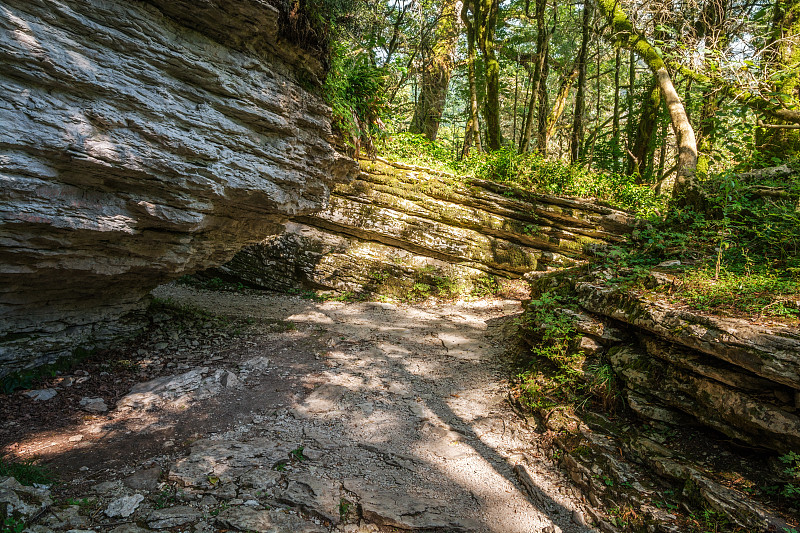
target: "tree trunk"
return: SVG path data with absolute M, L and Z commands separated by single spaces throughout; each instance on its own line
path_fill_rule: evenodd
M 514 98 L 512 112 L 513 116 L 512 131 L 512 146 L 516 145 L 517 120 L 518 114 L 519 85 L 519 72 L 520 56 L 517 50 L 517 54 L 515 66 L 515 75 Z
M 571 88 L 574 82 L 579 75 L 580 70 L 576 61 L 568 74 L 563 78 L 551 111 L 547 118 L 546 137 L 545 143 L 551 138 L 555 131 L 558 122 L 565 108 Z
M 696 178 L 697 154 L 697 146 L 695 136 L 684 107 L 673 84 L 665 63 L 650 43 L 634 27 L 616 0 L 597 0 L 597 4 L 609 23 L 613 32 L 623 45 L 635 51 L 655 74 L 664 97 L 678 144 L 678 172 L 672 196 L 682 204 L 705 210 L 706 202 Z
M 547 60 L 546 56 L 548 47 L 548 38 L 547 29 L 545 24 L 546 0 L 536 0 L 535 5 L 535 16 L 537 28 L 536 47 L 536 61 L 534 65 L 531 96 L 528 108 L 528 117 L 520 144 L 520 152 L 528 152 L 533 131 L 533 120 L 534 112 L 537 108 L 536 104 L 538 100 L 542 95 L 542 73 L 545 67 Z
M 628 117 L 626 121 L 626 144 L 627 150 L 630 150 L 633 145 L 635 140 L 634 135 L 635 130 L 632 110 L 634 109 L 635 101 L 636 66 L 636 55 L 632 49 L 629 57 L 628 80 L 628 89 L 626 95 L 626 104 L 628 111 Z
M 524 105 L 523 110 L 522 123 L 520 132 L 519 151 L 522 152 L 522 145 L 530 116 L 530 107 L 535 104 L 535 94 L 531 91 L 533 84 L 533 69 L 526 65 L 526 69 L 528 72 L 525 96 L 523 102 Z M 533 103 L 528 103 L 530 98 L 534 99 Z
M 586 84 L 586 61 L 589 42 L 589 35 L 591 27 L 592 6 L 589 2 L 585 2 L 583 7 L 582 28 L 582 35 L 578 58 L 578 67 L 579 71 L 574 112 L 573 125 L 570 146 L 570 159 L 573 163 L 579 161 L 582 157 L 581 149 L 583 145 L 584 135 L 585 98 Z
M 706 177 L 708 174 L 710 159 L 713 151 L 714 135 L 716 127 L 716 114 L 719 108 L 718 101 L 714 94 L 716 92 L 712 89 L 706 89 L 703 93 L 703 103 L 700 112 L 697 144 L 698 142 L 698 157 L 697 172 L 700 177 Z
M 767 47 L 767 72 L 774 80 L 771 90 L 781 102 L 797 102 L 800 98 L 800 82 L 796 73 L 800 65 L 800 0 L 776 0 L 773 9 L 772 28 Z M 800 129 L 759 127 L 756 131 L 756 146 L 765 156 L 783 159 L 800 151 Z M 787 125 L 785 120 L 772 120 L 773 125 Z M 786 72 L 795 72 L 795 75 L 787 76 Z
M 470 19 L 468 11 L 470 8 L 474 8 L 474 2 L 468 0 L 464 2 L 462 9 L 462 21 L 465 25 L 466 29 L 468 45 L 467 61 L 468 69 L 469 99 L 469 115 L 465 128 L 464 145 L 462 155 L 465 158 L 469 156 L 470 150 L 473 145 L 478 152 L 482 151 L 479 124 L 477 89 L 475 66 L 476 57 L 475 34 L 475 23 Z
M 628 174 L 636 177 L 636 183 L 640 184 L 645 182 L 644 170 L 649 166 L 648 161 L 651 154 L 651 142 L 658 124 L 658 120 L 661 103 L 661 91 L 655 77 L 651 86 L 647 92 L 642 103 L 640 119 L 635 138 L 629 154 Z
M 454 67 L 456 48 L 459 34 L 458 19 L 456 15 L 456 0 L 443 0 L 434 35 L 432 39 L 433 43 L 422 68 L 422 80 L 420 94 L 412 121 L 410 131 L 414 133 L 423 133 L 431 142 L 436 140 L 446 100 L 451 74 Z
M 667 126 L 667 121 L 662 120 L 662 125 L 660 138 L 663 140 L 660 145 L 658 169 L 656 173 L 656 184 L 655 193 L 660 195 L 662 183 L 665 177 L 664 172 L 666 160 L 667 142 L 666 144 Z
M 716 130 L 716 115 L 719 109 L 720 99 L 717 98 L 718 89 L 714 87 L 707 87 L 703 90 L 702 103 L 699 114 L 699 123 L 697 139 L 698 147 L 698 174 L 701 178 L 707 176 L 714 145 L 714 137 Z M 730 40 L 726 30 L 726 24 L 730 7 L 730 0 L 706 0 L 702 13 L 696 25 L 698 36 L 706 43 L 706 50 L 714 51 L 727 49 Z
M 486 124 L 487 147 L 491 150 L 496 150 L 500 149 L 502 142 L 500 127 L 500 111 L 499 96 L 500 66 L 495 51 L 495 36 L 499 6 L 499 0 L 473 0 L 476 7 L 476 25 L 478 29 L 478 44 L 484 59 L 486 88 L 486 100 L 484 104 L 484 113 Z
M 538 101 L 538 110 L 537 117 L 538 121 L 537 136 L 537 149 L 542 156 L 547 156 L 547 120 L 549 108 L 549 104 L 547 84 L 549 73 L 549 54 L 550 50 L 549 43 L 549 34 L 545 41 L 544 58 L 542 62 L 541 77 L 538 86 L 539 90 Z
M 620 142 L 620 78 L 621 56 L 621 51 L 618 47 L 615 52 L 614 88 L 614 103 L 612 129 L 612 152 L 613 160 L 612 169 L 614 172 L 618 171 L 619 164 Z

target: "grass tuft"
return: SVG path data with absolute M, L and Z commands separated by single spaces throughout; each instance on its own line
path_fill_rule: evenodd
M 46 466 L 39 464 L 37 459 L 28 459 L 20 461 L 13 461 L 6 458 L 0 458 L 0 476 L 14 477 L 20 484 L 30 486 L 36 484 L 48 485 L 55 482 L 55 476 Z

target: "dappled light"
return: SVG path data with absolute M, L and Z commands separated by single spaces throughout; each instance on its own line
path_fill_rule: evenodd
M 0 17 L 0 533 L 397 533 L 798 532 L 800 514 L 800 1 L 731 2 L 484 0 L 3 0 Z
M 12 452 L 21 458 L 37 455 L 73 479 L 68 493 L 91 493 L 92 475 L 79 469 L 92 457 L 91 472 L 106 470 L 109 478 L 125 478 L 142 464 L 160 465 L 167 490 L 172 486 L 189 494 L 259 493 L 255 500 L 296 506 L 333 524 L 345 519 L 335 509 L 344 498 L 358 505 L 361 515 L 379 523 L 421 529 L 443 527 L 481 531 L 525 532 L 557 525 L 564 531 L 582 530 L 571 518 L 578 502 L 555 472 L 536 463 L 542 452 L 531 429 L 511 415 L 504 397 L 506 339 L 512 319 L 521 312 L 517 302 L 499 299 L 465 301 L 436 306 L 411 306 L 381 303 L 311 302 L 294 297 L 253 293 L 212 292 L 175 286 L 159 289 L 158 296 L 185 308 L 253 322 L 214 352 L 226 354 L 222 361 L 197 361 L 207 366 L 141 383 L 108 407 L 110 412 L 55 431 L 32 431 L 17 441 Z M 535 500 L 514 473 L 521 463 L 533 475 L 543 490 Z M 261 395 L 278 384 L 283 391 L 269 399 Z M 283 331 L 270 333 L 269 324 L 292 324 Z M 229 372 L 227 386 L 219 384 Z

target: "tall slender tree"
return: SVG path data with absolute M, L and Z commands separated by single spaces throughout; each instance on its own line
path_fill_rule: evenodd
M 582 150 L 584 139 L 584 132 L 587 59 L 592 16 L 593 12 L 593 4 L 586 0 L 583 7 L 581 41 L 577 62 L 579 71 L 574 110 L 573 125 L 570 146 L 570 158 L 572 162 L 578 162 L 583 156 Z
M 476 49 L 477 37 L 476 33 L 475 12 L 477 8 L 474 0 L 464 0 L 461 13 L 462 21 L 466 30 L 468 48 L 467 49 L 467 59 L 469 94 L 468 115 L 466 123 L 462 156 L 467 158 L 473 145 L 478 151 L 482 149 L 481 145 L 479 121 L 479 108 L 477 92 L 476 67 L 477 54 Z M 472 16 L 469 15 L 472 10 Z
M 502 144 L 500 124 L 500 67 L 495 48 L 495 42 L 497 23 L 499 11 L 499 0 L 472 0 L 474 11 L 474 21 L 478 46 L 481 52 L 485 69 L 486 94 L 484 106 L 484 114 L 485 118 L 487 147 L 491 150 L 499 150 Z
M 456 8 L 457 0 L 442 0 L 435 11 L 437 19 L 431 36 L 421 43 L 421 48 L 425 49 L 421 71 L 420 90 L 410 128 L 411 133 L 423 133 L 431 142 L 436 140 L 445 104 L 452 72 L 455 62 L 455 56 L 460 30 Z
M 696 178 L 697 156 L 697 146 L 694 131 L 682 102 L 675 88 L 666 64 L 658 52 L 640 31 L 635 29 L 627 15 L 622 9 L 617 0 L 596 0 L 599 9 L 606 19 L 612 31 L 616 42 L 636 52 L 654 73 L 670 114 L 671 121 L 678 145 L 678 172 L 673 193 L 681 202 L 705 210 L 705 200 Z
M 766 69 L 769 75 L 770 89 L 782 106 L 800 101 L 800 0 L 775 0 L 772 9 L 771 30 L 767 40 L 766 57 Z M 760 151 L 766 155 L 779 157 L 788 151 L 796 153 L 800 151 L 800 130 L 782 120 L 772 120 L 772 124 L 761 123 L 758 128 L 756 141 Z

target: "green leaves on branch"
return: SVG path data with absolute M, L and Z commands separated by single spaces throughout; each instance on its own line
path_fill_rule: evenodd
M 384 70 L 373 65 L 368 55 L 363 53 L 351 54 L 342 43 L 338 43 L 334 46 L 331 63 L 331 68 L 324 86 L 325 96 L 333 111 L 333 126 L 342 133 L 348 146 L 358 155 L 363 147 L 372 153 L 374 139 L 383 134 L 383 117 L 386 110 L 385 90 L 386 78 Z

